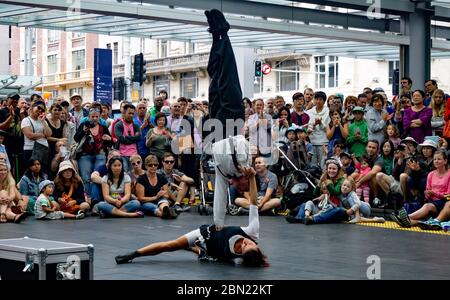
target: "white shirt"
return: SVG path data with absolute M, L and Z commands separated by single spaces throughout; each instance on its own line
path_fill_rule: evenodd
M 42 123 L 43 122 L 39 120 L 37 121 L 29 117 L 22 119 L 21 125 L 21 129 L 28 127 L 34 132 L 32 133 L 44 133 L 44 127 Z M 32 140 L 28 138 L 24 135 L 24 150 L 33 150 L 35 140 Z M 37 142 L 47 147 L 49 146 L 48 142 L 46 138 L 41 138 L 35 141 Z

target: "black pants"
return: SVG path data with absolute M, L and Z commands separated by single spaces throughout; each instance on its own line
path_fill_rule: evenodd
M 226 120 L 236 120 L 240 119 L 244 122 L 244 109 L 242 99 L 242 92 L 240 86 L 234 53 L 228 35 L 224 34 L 220 36 L 213 36 L 213 42 L 210 54 L 209 62 L 207 68 L 211 81 L 209 88 L 209 112 L 211 118 L 220 120 L 223 126 L 223 138 L 227 138 L 230 135 L 238 135 L 238 129 L 233 126 L 227 126 Z

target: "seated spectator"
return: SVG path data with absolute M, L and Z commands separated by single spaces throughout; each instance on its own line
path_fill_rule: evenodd
M 141 208 L 143 212 L 149 214 L 166 219 L 175 219 L 178 215 L 175 210 L 169 206 L 168 182 L 164 175 L 157 174 L 158 164 L 159 166 L 158 158 L 154 155 L 149 155 L 145 160 L 145 165 L 147 169 L 146 173 L 138 178 L 136 186 L 136 196 L 141 204 Z
M 450 228 L 450 201 L 447 201 L 444 206 L 444 207 L 436 218 L 430 218 L 429 220 L 425 221 L 419 221 L 418 223 L 418 227 L 424 230 L 441 230 L 445 228 L 443 227 Z
M 136 186 L 137 180 L 140 176 L 145 174 L 145 172 L 142 167 L 142 159 L 140 155 L 134 155 L 130 157 L 131 168 L 132 167 L 130 174 L 129 173 L 131 180 L 131 198 L 133 199 L 137 199 L 136 192 Z M 110 159 L 109 157 L 108 160 Z
M 364 118 L 364 111 L 362 107 L 356 107 L 353 109 L 354 119 L 353 123 L 349 125 L 348 134 L 348 143 L 350 148 L 349 150 L 350 154 L 354 154 L 358 158 L 364 153 L 368 140 L 368 128 L 367 122 Z
M 350 176 L 355 172 L 355 168 L 352 157 L 348 152 L 342 152 L 340 155 L 340 161 L 342 165 L 342 167 L 346 176 Z
M 4 153 L 5 155 L 6 162 L 8 166 L 8 169 L 11 170 L 11 165 L 9 161 L 8 154 L 7 150 L 6 149 L 4 143 L 6 137 L 7 139 L 7 132 L 3 131 L 5 130 L 0 130 L 0 153 Z
M 323 181 L 320 188 L 321 195 L 312 200 L 307 201 L 304 206 L 303 214 L 300 213 L 299 218 L 302 219 L 305 225 L 314 224 L 314 217 L 318 217 L 321 215 L 334 208 L 334 206 L 330 199 L 330 195 L 327 186 Z
M 258 198 L 257 202 L 258 208 L 261 213 L 268 212 L 274 213 L 274 209 L 281 206 L 281 200 L 275 196 L 277 189 L 278 185 L 278 181 L 276 175 L 268 170 L 267 165 L 263 157 L 257 157 L 255 160 L 255 164 L 256 178 L 258 186 Z M 250 203 L 250 196 L 249 192 L 244 192 L 244 198 L 235 198 L 235 204 L 240 207 L 248 210 Z
M 61 211 L 60 211 L 58 206 L 52 199 L 54 188 L 54 182 L 47 180 L 45 180 L 39 184 L 40 194 L 36 201 L 35 206 L 35 218 L 39 220 L 45 220 L 70 219 L 81 219 L 85 217 L 84 212 L 80 211 L 76 214 L 77 215 Z
M 320 180 L 313 193 L 314 197 L 319 197 L 321 194 L 321 190 L 325 185 L 329 194 L 329 199 L 334 207 L 320 214 L 312 216 L 312 218 L 308 220 L 308 224 L 316 224 L 340 222 L 348 219 L 347 213 L 345 209 L 339 206 L 341 193 L 341 185 L 345 179 L 345 175 L 339 163 L 336 160 L 330 159 L 326 161 L 326 168 Z M 304 214 L 306 203 L 303 203 L 299 208 L 295 216 L 289 216 L 285 219 L 290 223 L 304 223 Z
M 346 150 L 346 146 L 344 140 L 336 140 L 333 148 L 332 153 L 328 154 L 329 158 L 328 156 L 329 159 L 334 159 L 341 163 L 342 164 L 340 160 L 340 155 Z
M 27 214 L 21 211 L 23 210 L 23 207 L 17 211 L 18 213 L 13 212 L 12 208 L 16 205 L 15 201 L 20 197 L 20 195 L 16 188 L 14 179 L 9 171 L 5 162 L 0 162 L 0 223 L 5 223 L 11 221 L 15 223 L 19 223 L 26 218 Z
M 371 210 L 370 205 L 366 202 L 361 202 L 359 198 L 355 192 L 355 183 L 353 179 L 349 178 L 342 183 L 341 190 L 342 194 L 341 197 L 341 201 L 342 205 L 346 210 L 347 215 L 351 218 L 349 222 L 351 224 L 362 222 L 373 222 L 384 223 L 386 219 L 379 217 L 370 218 Z
M 58 204 L 61 211 L 69 213 L 76 214 L 78 211 L 87 212 L 90 210 L 90 202 L 86 198 L 83 183 L 81 179 L 73 166 L 70 161 L 65 161 L 60 164 L 59 168 L 54 184 L 55 184 L 54 195 L 55 199 Z
M 432 217 L 434 216 L 438 216 L 447 201 L 445 197 L 450 194 L 450 172 L 448 169 L 448 158 L 446 152 L 439 150 L 434 153 L 434 165 L 436 169 L 428 174 L 425 195 L 427 203 L 422 206 L 422 208 L 409 215 L 404 207 L 396 214 L 394 212 L 392 215 L 393 220 L 397 222 L 402 227 L 409 227 L 418 225 L 420 221 L 427 220 L 429 224 L 434 221 Z
M 176 211 L 178 213 L 189 210 L 191 206 L 186 206 L 181 203 L 188 191 L 189 187 L 194 184 L 194 180 L 178 170 L 174 168 L 175 160 L 175 156 L 170 153 L 165 153 L 163 159 L 163 167 L 157 171 L 157 174 L 164 175 L 169 185 L 168 196 L 169 194 L 169 199 L 175 202 L 173 207 Z M 189 203 L 192 204 L 195 202 L 195 193 L 190 195 Z
M 30 215 L 34 215 L 34 208 L 36 200 L 40 193 L 39 188 L 39 184 L 43 181 L 47 179 L 47 175 L 42 171 L 42 166 L 40 161 L 36 159 L 30 159 L 27 164 L 27 169 L 18 184 L 20 194 L 22 195 L 24 208 Z
M 304 142 L 307 154 L 308 161 L 307 162 L 308 166 L 311 162 L 311 160 L 314 153 L 313 149 L 313 145 L 310 142 L 308 134 L 308 129 L 306 125 L 305 127 L 303 127 L 296 129 L 296 132 L 298 141 L 302 141 Z
M 102 201 L 103 201 L 102 188 L 102 178 L 106 175 L 108 174 L 108 170 L 107 166 L 109 161 L 112 157 L 120 157 L 120 153 L 119 150 L 113 149 L 108 153 L 107 160 L 107 162 L 103 165 L 98 166 L 95 170 L 91 175 L 91 195 L 90 195 L 93 206 L 94 205 Z
M 112 216 L 117 217 L 124 217 L 131 218 L 144 216 L 143 212 L 140 211 L 140 203 L 136 200 L 131 200 L 131 178 L 124 171 L 124 164 L 122 158 L 118 157 L 112 157 L 108 163 L 108 174 L 102 178 L 102 192 L 104 201 L 100 202 L 98 205 L 98 212 L 101 217 L 108 217 Z

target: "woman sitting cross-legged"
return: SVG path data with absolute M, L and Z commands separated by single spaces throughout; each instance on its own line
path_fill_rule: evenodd
M 120 217 L 127 217 L 131 218 L 136 217 L 142 217 L 145 215 L 140 210 L 141 206 L 138 200 L 131 200 L 131 180 L 130 176 L 124 173 L 124 165 L 121 157 L 112 157 L 108 163 L 108 174 L 102 178 L 102 191 L 104 200 L 98 204 L 98 212 L 101 217 L 111 216 Z
M 151 256 L 166 252 L 189 249 L 198 255 L 199 260 L 204 261 L 215 261 L 234 262 L 234 259 L 242 258 L 242 265 L 252 267 L 264 267 L 268 266 L 267 258 L 262 252 L 257 243 L 259 236 L 259 222 L 257 202 L 257 192 L 255 176 L 255 171 L 249 168 L 248 174 L 250 199 L 249 225 L 247 227 L 227 226 L 218 232 L 213 225 L 203 225 L 199 228 L 184 235 L 174 240 L 163 242 L 154 243 L 130 253 L 114 257 L 117 264 L 129 263 L 135 258 L 143 256 Z
M 158 165 L 159 165 L 158 158 L 154 155 L 149 155 L 145 160 L 145 164 L 147 171 L 146 173 L 138 178 L 136 186 L 136 195 L 141 205 L 142 210 L 146 213 L 165 219 L 175 219 L 178 215 L 173 208 L 169 207 L 168 182 L 165 176 L 157 173 Z
M 22 196 L 23 202 L 23 209 L 27 211 L 30 215 L 34 215 L 34 209 L 35 203 L 40 194 L 39 189 L 39 184 L 43 181 L 47 179 L 47 175 L 42 171 L 42 165 L 40 160 L 32 158 L 27 163 L 27 169 L 18 184 L 19 191 Z
M 5 223 L 11 221 L 15 223 L 19 223 L 26 218 L 27 214 L 21 211 L 20 206 L 16 207 L 15 200 L 20 199 L 20 195 L 16 188 L 14 179 L 8 169 L 6 162 L 2 161 L 0 163 L 0 223 Z M 12 212 L 14 208 L 18 208 L 15 212 Z
M 433 162 L 436 169 L 428 174 L 427 179 L 426 189 L 424 193 L 426 202 L 419 210 L 409 215 L 408 215 L 405 208 L 400 209 L 397 214 L 393 213 L 391 218 L 395 221 L 402 227 L 408 227 L 419 225 L 421 228 L 424 223 L 423 227 L 427 229 L 432 226 L 435 221 L 432 217 L 438 215 L 444 207 L 447 201 L 445 196 L 450 194 L 450 172 L 448 169 L 448 157 L 445 151 L 439 150 L 434 153 Z M 425 220 L 429 218 L 426 222 L 419 222 Z

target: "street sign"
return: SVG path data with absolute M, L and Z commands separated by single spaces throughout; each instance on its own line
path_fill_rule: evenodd
M 272 69 L 270 65 L 268 64 L 264 64 L 262 67 L 262 73 L 265 75 L 271 74 L 270 73 Z
M 95 48 L 94 51 L 94 101 L 112 104 L 113 95 L 112 72 L 112 50 L 108 49 L 103 49 Z

